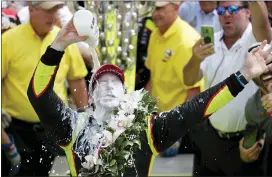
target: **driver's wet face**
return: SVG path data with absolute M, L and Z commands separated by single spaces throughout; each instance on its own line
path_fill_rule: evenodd
M 111 73 L 107 73 L 105 74 L 104 74 L 99 78 L 93 93 L 93 96 L 94 102 L 96 106 L 100 105 L 106 108 L 114 108 L 118 106 L 122 97 L 124 96 L 124 88 L 123 84 L 120 79 L 120 78 L 115 75 Z

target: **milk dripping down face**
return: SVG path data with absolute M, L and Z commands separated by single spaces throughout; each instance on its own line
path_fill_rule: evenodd
M 113 109 L 119 106 L 120 102 L 124 95 L 124 87 L 120 79 L 115 75 L 111 73 L 105 73 L 99 78 L 96 85 L 94 89 L 93 95 L 94 103 L 97 106 L 101 106 L 107 109 Z

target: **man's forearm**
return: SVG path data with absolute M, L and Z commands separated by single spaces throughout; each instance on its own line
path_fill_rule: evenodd
M 194 85 L 202 78 L 203 74 L 201 68 L 200 70 L 200 65 L 201 61 L 200 63 L 197 59 L 196 60 L 193 56 L 184 68 L 183 70 L 183 74 L 184 84 L 188 86 L 192 86 Z
M 77 107 L 78 108 L 86 108 L 88 105 L 88 95 L 86 86 L 85 79 L 79 79 L 77 80 L 71 80 L 67 82 L 69 82 L 69 86 L 72 96 Z
M 267 40 L 269 44 L 272 38 L 271 29 L 268 17 L 268 12 L 265 3 L 262 1 L 257 1 L 255 2 L 250 2 L 249 5 L 251 12 L 251 19 L 252 23 L 253 33 L 258 42 L 265 40 Z
M 9 137 L 3 128 L 1 131 L 1 144 L 7 144 L 11 143 L 11 141 Z

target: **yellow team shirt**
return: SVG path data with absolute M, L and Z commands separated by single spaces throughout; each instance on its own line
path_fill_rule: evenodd
M 145 66 L 149 69 L 151 73 L 151 78 L 150 76 L 152 87 L 151 91 L 151 95 L 158 98 L 158 105 L 159 111 L 167 111 L 172 109 L 180 104 L 184 102 L 187 96 L 187 90 L 191 88 L 197 87 L 201 87 L 202 80 L 192 87 L 186 86 L 183 81 L 183 69 L 192 56 L 192 48 L 195 43 L 200 37 L 197 31 L 193 28 L 186 22 L 177 17 L 175 21 L 165 33 L 161 35 L 158 29 L 154 30 L 151 35 L 148 47 L 148 54 Z
M 30 23 L 26 23 L 9 30 L 2 35 L 2 108 L 6 110 L 10 115 L 19 119 L 29 122 L 39 122 L 39 119 L 29 101 L 27 95 L 27 89 L 32 76 L 37 65 L 48 46 L 51 45 L 59 30 L 59 28 L 55 27 L 42 39 L 37 35 L 35 33 Z M 54 85 L 54 90 L 61 99 L 66 103 L 68 103 L 67 89 L 65 85 L 66 80 L 74 80 L 84 78 L 87 74 L 87 70 L 85 64 L 75 43 L 67 48 L 61 61 Z

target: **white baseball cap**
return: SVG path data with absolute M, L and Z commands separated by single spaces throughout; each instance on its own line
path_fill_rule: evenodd
M 155 6 L 158 7 L 162 7 L 166 5 L 171 3 L 176 5 L 180 5 L 181 2 L 179 1 L 156 1 Z
M 39 5 L 39 7 L 41 7 L 43 9 L 48 10 L 53 8 L 58 5 L 64 5 L 65 3 L 65 1 L 32 1 L 32 5 Z

